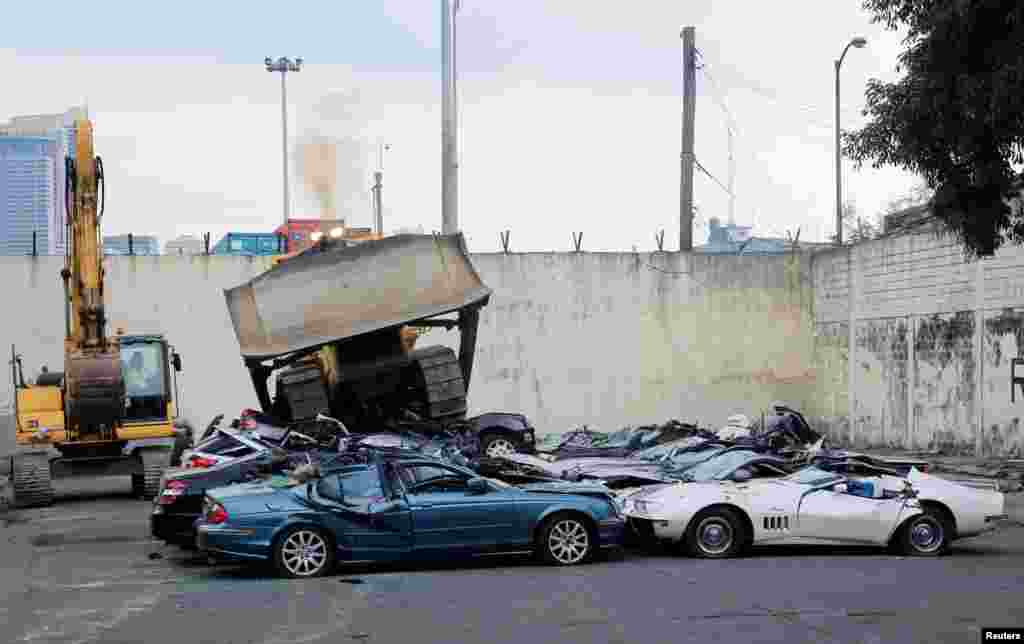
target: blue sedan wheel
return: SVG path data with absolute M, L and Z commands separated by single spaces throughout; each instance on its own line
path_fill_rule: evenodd
M 545 561 L 551 564 L 564 566 L 575 565 L 582 563 L 589 559 L 594 549 L 593 535 L 582 518 L 569 514 L 557 514 L 547 519 L 539 535 L 539 544 L 540 553 Z
M 330 571 L 334 564 L 334 549 L 331 541 L 324 532 L 316 528 L 303 526 L 290 529 L 277 540 L 274 550 L 274 561 L 275 567 L 280 575 L 291 578 L 310 578 L 320 576 Z

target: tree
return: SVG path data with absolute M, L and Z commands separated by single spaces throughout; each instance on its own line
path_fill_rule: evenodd
M 897 69 L 907 72 L 896 84 L 870 80 L 866 92 L 868 122 L 861 130 L 843 135 L 845 152 L 860 167 L 868 159 L 874 167 L 897 166 L 920 175 L 934 192 L 931 211 L 944 222 L 970 255 L 989 255 L 1005 243 L 1024 243 L 1024 215 L 1018 202 L 1006 203 L 1020 192 L 1012 165 L 1024 163 L 1024 4 L 1019 0 L 865 0 L 862 7 L 873 14 L 872 23 L 884 23 L 888 29 L 909 28 Z

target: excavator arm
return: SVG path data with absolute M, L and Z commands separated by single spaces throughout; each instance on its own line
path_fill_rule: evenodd
M 68 438 L 72 440 L 94 436 L 98 440 L 110 440 L 124 415 L 125 386 L 121 368 L 119 342 L 107 337 L 104 295 L 104 277 L 102 244 L 100 236 L 100 190 L 103 186 L 102 160 L 94 155 L 92 125 L 89 120 L 76 121 L 75 158 L 68 160 L 66 194 L 68 239 L 70 243 L 62 272 L 67 300 L 66 305 L 65 371 L 64 390 L 65 421 Z

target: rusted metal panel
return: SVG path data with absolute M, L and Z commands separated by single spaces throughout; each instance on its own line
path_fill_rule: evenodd
M 398 235 L 353 246 L 331 245 L 319 252 L 307 252 L 290 259 L 240 286 L 225 290 L 227 304 L 243 358 L 250 360 L 262 360 L 447 313 L 467 307 L 486 304 L 491 292 L 481 279 L 470 261 L 463 236 L 456 235 Z

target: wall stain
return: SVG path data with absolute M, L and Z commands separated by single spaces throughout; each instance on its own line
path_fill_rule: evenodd
M 1001 365 L 1003 359 L 1001 341 L 1002 337 L 1009 335 L 1015 335 L 1017 350 L 1017 356 L 1008 357 L 1024 357 L 1024 310 L 1007 308 L 1001 311 L 999 315 L 985 320 L 985 339 L 986 347 L 993 357 L 991 364 L 997 367 Z
M 878 439 L 884 444 L 896 444 L 908 433 L 907 401 L 909 396 L 908 333 L 907 319 L 896 319 L 868 320 L 857 327 L 856 334 L 857 348 L 865 350 L 875 357 L 881 370 L 877 377 L 887 391 L 880 412 L 882 417 L 874 418 L 869 414 L 860 420 L 868 427 L 879 427 L 881 434 Z M 872 374 L 870 362 L 859 362 L 862 374 Z M 864 401 L 873 405 L 878 401 Z

